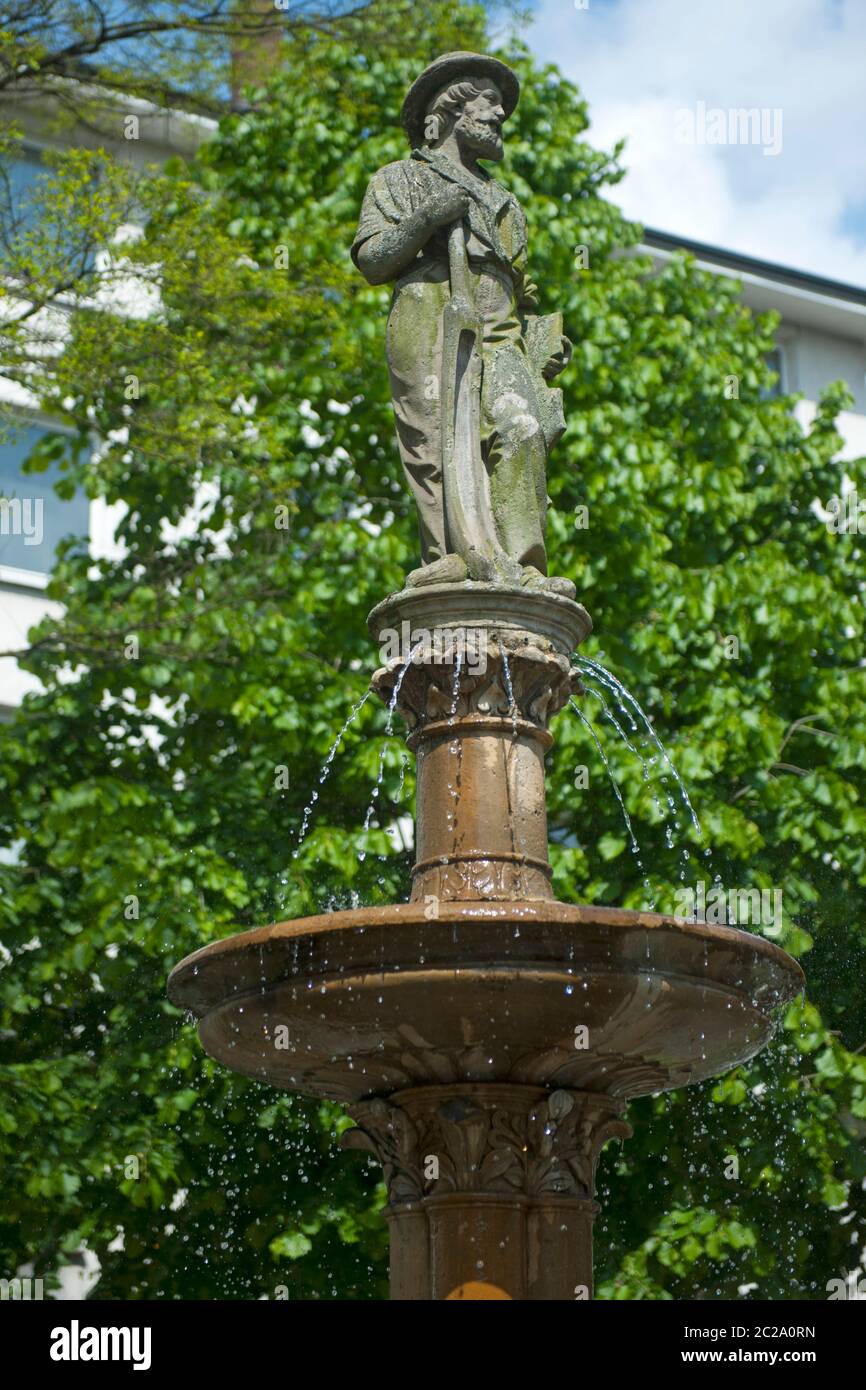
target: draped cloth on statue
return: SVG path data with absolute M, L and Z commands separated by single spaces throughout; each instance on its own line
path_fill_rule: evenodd
M 558 315 L 535 319 L 536 289 L 526 276 L 527 237 L 524 215 L 514 196 L 492 177 L 476 178 L 442 155 L 426 150 L 415 150 L 410 158 L 384 167 L 373 176 L 365 196 L 352 254 L 357 265 L 358 251 L 370 237 L 393 228 L 429 200 L 433 180 L 447 179 L 469 193 L 470 209 L 463 225 L 474 306 L 481 323 L 481 453 L 489 476 L 491 504 L 498 538 L 507 556 L 545 572 L 546 454 L 561 432 L 560 392 L 549 389 L 541 374 L 544 363 L 533 352 L 534 327 L 562 324 Z M 441 406 L 444 309 L 451 295 L 447 231 L 439 229 L 395 284 L 387 330 L 387 352 L 400 455 L 418 508 L 423 559 L 426 565 L 450 553 L 442 485 L 442 433 Z

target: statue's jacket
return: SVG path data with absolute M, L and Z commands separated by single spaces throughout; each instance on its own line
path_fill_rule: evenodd
M 415 150 L 410 158 L 383 167 L 372 178 L 365 195 L 351 255 L 357 264 L 358 251 L 371 236 L 393 229 L 429 199 L 435 181 L 443 178 L 461 186 L 471 197 L 466 225 L 466 247 L 475 304 L 483 329 L 482 433 L 493 492 L 507 490 L 514 535 L 507 549 L 523 562 L 544 567 L 543 529 L 546 500 L 545 469 L 547 449 L 561 432 L 561 395 L 547 388 L 541 377 L 542 360 L 561 331 L 561 316 L 536 319 L 536 288 L 527 277 L 527 235 L 524 214 L 513 194 L 490 176 L 478 180 L 435 151 Z M 396 280 L 387 329 L 387 352 L 400 453 L 419 509 L 422 549 L 426 563 L 447 552 L 441 493 L 441 384 L 443 311 L 450 295 L 447 227 L 434 233 L 405 272 Z

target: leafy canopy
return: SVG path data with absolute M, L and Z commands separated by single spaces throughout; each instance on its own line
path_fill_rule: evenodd
M 411 812 L 414 780 L 399 738 L 384 739 L 384 711 L 367 702 L 320 783 L 329 746 L 375 666 L 364 615 L 416 562 L 415 527 L 395 448 L 383 348 L 388 291 L 365 286 L 347 256 L 366 179 L 405 148 L 392 119 L 408 83 L 433 51 L 485 45 L 483 10 L 448 2 L 411 27 L 412 6 L 392 4 L 394 41 L 300 35 L 289 41 L 286 65 L 246 112 L 227 116 L 196 162 L 154 173 L 142 190 L 144 234 L 115 244 L 100 273 L 126 291 L 124 312 L 74 311 L 61 355 L 32 355 L 23 327 L 7 329 L 4 354 L 73 436 L 54 436 L 32 456 L 34 469 L 62 455 L 66 482 L 122 507 L 123 555 L 91 561 L 72 544 L 60 553 L 49 592 L 66 610 L 41 624 L 23 661 L 45 687 L 0 734 L 0 834 L 16 855 L 2 866 L 3 1181 L 0 1226 L 5 1268 L 29 1259 L 46 1275 L 85 1242 L 101 1260 L 98 1297 L 311 1297 L 381 1297 L 386 1243 L 377 1172 L 334 1146 L 345 1120 L 334 1107 L 282 1096 L 212 1065 L 163 993 L 166 970 L 191 949 L 238 929 L 327 907 L 402 898 L 412 852 L 388 829 Z M 840 491 L 835 415 L 847 396 L 834 386 L 805 436 L 785 399 L 766 399 L 773 325 L 739 306 L 735 285 L 679 257 L 659 271 L 633 253 L 640 234 L 606 198 L 620 165 L 586 141 L 587 110 L 574 86 L 512 44 L 524 94 L 509 129 L 504 177 L 528 211 L 532 267 L 545 311 L 561 306 L 577 351 L 563 382 L 569 425 L 551 466 L 550 569 L 573 577 L 596 625 L 585 651 L 622 677 L 646 708 L 689 787 L 706 835 L 699 841 L 658 758 L 644 770 L 590 696 L 585 698 L 643 849 L 638 866 L 593 741 L 572 713 L 559 716 L 548 784 L 556 891 L 561 898 L 636 906 L 674 907 L 676 889 L 702 879 L 783 890 L 782 943 L 803 955 L 810 985 L 765 1056 L 711 1084 L 632 1105 L 636 1139 L 603 1159 L 597 1261 L 603 1298 L 756 1296 L 818 1298 L 863 1244 L 866 1096 L 864 968 L 866 782 L 861 540 L 826 529 L 811 505 Z M 298 851 L 299 827 L 315 790 L 309 833 Z M 363 833 L 381 758 L 384 778 Z M 125 171 L 110 165 L 119 205 Z M 862 461 L 846 469 L 866 492 Z M 654 749 L 625 727 L 647 761 Z

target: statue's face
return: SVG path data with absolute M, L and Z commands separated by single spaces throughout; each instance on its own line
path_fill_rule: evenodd
M 502 124 L 506 118 L 501 93 L 493 83 L 485 83 L 483 89 L 475 96 L 467 100 L 454 126 L 454 132 L 460 148 L 474 157 L 499 162 L 503 157 Z

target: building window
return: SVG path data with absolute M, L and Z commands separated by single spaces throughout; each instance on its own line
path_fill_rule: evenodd
M 37 151 L 24 148 L 17 156 L 12 159 L 8 167 L 9 183 L 12 200 L 17 209 L 23 212 L 25 205 L 31 202 L 38 180 L 44 171 L 41 159 Z
M 50 170 L 43 161 L 41 151 L 24 145 L 2 169 L 6 177 L 6 188 L 0 183 L 4 219 L 8 219 L 18 233 L 26 232 L 38 222 L 42 205 L 42 192 L 39 185 Z M 61 227 L 58 232 L 59 248 L 63 254 L 81 260 L 81 269 L 89 270 L 93 268 L 95 259 L 93 246 L 85 247 L 83 255 L 75 236 Z
M 770 399 L 778 397 L 784 394 L 786 390 L 785 365 L 783 349 L 777 345 L 774 349 L 765 355 L 765 364 L 777 375 L 777 380 L 771 386 L 762 388 L 761 393 L 761 399 Z
M 24 474 L 22 465 L 36 444 L 48 431 L 45 427 L 33 424 L 9 433 L 5 430 L 0 436 L 0 579 L 14 580 L 16 576 L 9 571 L 23 571 L 41 575 L 49 573 L 53 566 L 55 549 L 60 540 L 71 535 L 79 537 L 86 547 L 89 531 L 89 499 L 79 491 L 69 500 L 59 499 L 52 485 L 61 475 L 55 462 L 44 472 Z

